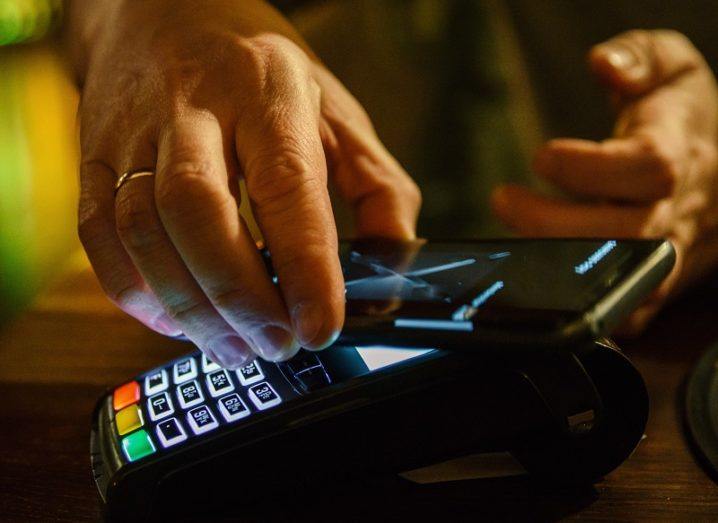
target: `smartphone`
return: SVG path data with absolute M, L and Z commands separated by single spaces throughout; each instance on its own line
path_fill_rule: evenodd
M 341 243 L 340 255 L 346 286 L 346 322 L 339 341 L 343 343 L 375 343 L 405 346 L 432 346 L 446 349 L 470 351 L 511 348 L 533 350 L 539 347 L 566 347 L 606 335 L 632 312 L 669 273 L 675 261 L 675 253 L 670 243 L 662 240 L 564 239 L 512 239 L 484 241 L 354 241 Z

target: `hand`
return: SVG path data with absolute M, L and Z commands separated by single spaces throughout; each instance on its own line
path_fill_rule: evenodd
M 301 346 L 320 350 L 335 340 L 344 321 L 344 284 L 338 257 L 337 236 L 327 188 L 328 174 L 339 192 L 354 208 L 357 235 L 411 239 L 420 202 L 419 190 L 379 141 L 362 107 L 312 54 L 285 19 L 266 3 L 256 0 L 209 0 L 202 2 L 166 0 L 74 2 L 70 10 L 71 43 L 83 92 L 79 114 L 82 152 L 79 235 L 105 292 L 118 306 L 158 332 L 169 335 L 185 334 L 213 360 L 230 369 L 247 363 L 257 354 L 274 361 L 291 357 Z M 270 280 L 246 225 L 238 213 L 238 178 L 245 178 L 251 205 L 272 257 L 279 283 L 278 289 Z M 121 172 L 150 167 L 157 175 L 129 180 L 113 195 L 114 184 Z
M 525 236 L 669 238 L 677 250 L 677 263 L 672 273 L 646 303 L 633 314 L 624 330 L 628 333 L 638 333 L 667 299 L 718 266 L 718 92 L 713 74 L 701 55 L 683 35 L 670 31 L 630 31 L 593 48 L 589 56 L 592 70 L 608 87 L 619 112 L 613 138 L 600 142 L 572 139 L 551 140 L 536 154 L 534 166 L 536 172 L 574 198 L 549 198 L 518 186 L 499 187 L 493 195 L 494 212 L 507 224 Z

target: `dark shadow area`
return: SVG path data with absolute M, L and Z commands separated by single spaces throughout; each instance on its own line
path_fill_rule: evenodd
M 593 485 L 570 487 L 550 485 L 523 477 L 456 481 L 429 485 L 418 485 L 397 477 L 372 478 L 333 486 L 302 487 L 301 492 L 289 497 L 283 496 L 258 504 L 243 502 L 239 491 L 236 504 L 230 503 L 226 510 L 203 507 L 200 512 L 190 515 L 185 512 L 165 515 L 185 521 L 296 521 L 482 521 L 557 521 L 579 511 L 593 503 L 599 496 Z

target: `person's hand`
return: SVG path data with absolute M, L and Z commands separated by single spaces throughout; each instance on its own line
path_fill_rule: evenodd
M 420 198 L 417 187 L 379 141 L 363 108 L 310 52 L 285 19 L 266 3 L 256 0 L 145 0 L 138 2 L 114 0 L 74 1 L 70 7 L 70 41 L 82 89 L 79 114 L 82 152 L 79 233 L 91 263 L 106 293 L 118 306 L 158 332 L 175 336 L 183 333 L 215 361 L 228 368 L 245 364 L 257 354 L 274 361 L 291 357 L 301 346 L 320 350 L 335 340 L 344 320 L 344 284 L 338 257 L 337 235 L 327 188 L 328 175 L 338 191 L 354 207 L 356 235 L 412 239 Z M 251 206 L 270 252 L 278 279 L 278 288 L 271 281 L 247 227 L 238 213 L 238 178 L 245 178 Z M 119 174 L 133 169 L 151 169 L 157 175 L 131 179 L 113 193 Z
M 534 166 L 536 172 L 566 192 L 572 199 L 549 198 L 519 186 L 502 186 L 493 195 L 494 212 L 508 225 L 525 236 L 669 238 L 677 250 L 677 264 L 671 275 L 643 306 L 634 313 L 625 328 L 628 333 L 638 333 L 667 299 L 718 265 L 718 92 L 714 76 L 703 58 L 686 37 L 673 31 L 630 31 L 593 48 L 589 56 L 591 69 L 607 85 L 619 110 L 614 136 L 602 142 L 573 139 L 550 140 L 536 155 Z

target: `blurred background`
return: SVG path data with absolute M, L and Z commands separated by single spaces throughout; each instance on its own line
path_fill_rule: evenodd
M 60 0 L 0 0 L 0 325 L 27 304 L 37 291 L 57 276 L 79 251 L 79 243 L 76 237 L 76 219 L 78 146 L 75 130 L 75 115 L 78 95 L 71 82 L 56 42 L 47 36 L 56 28 L 60 14 Z

